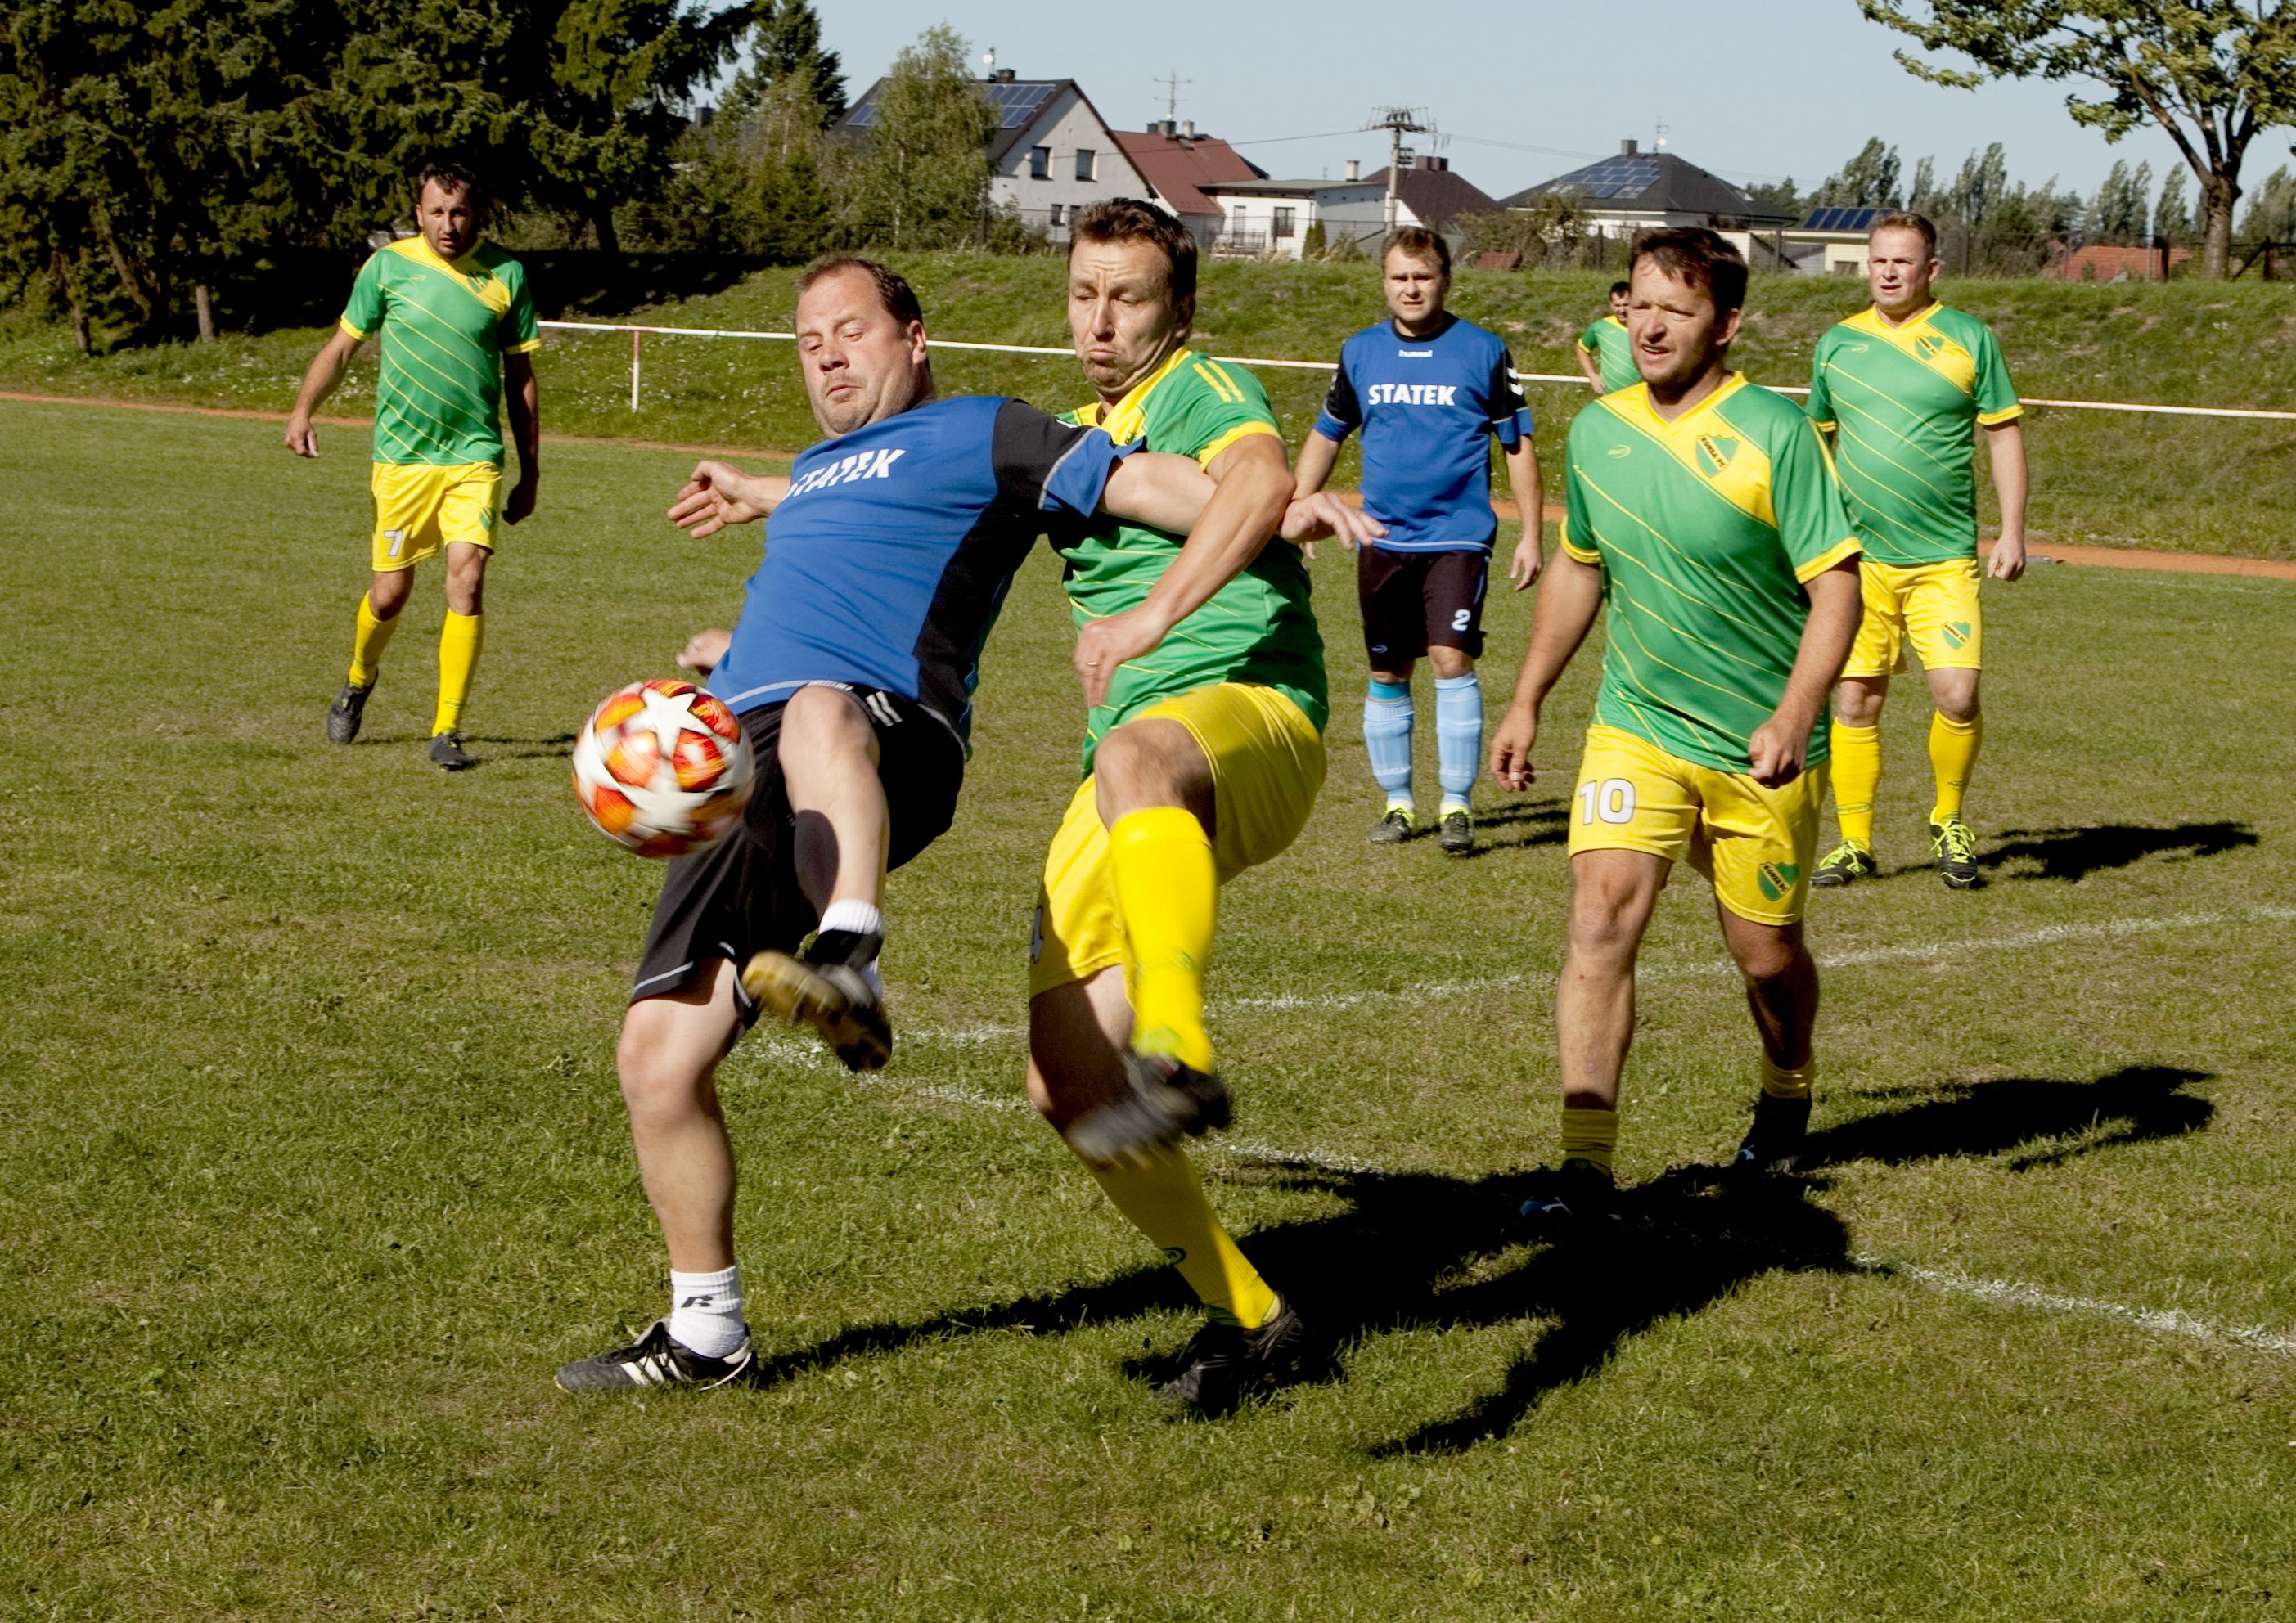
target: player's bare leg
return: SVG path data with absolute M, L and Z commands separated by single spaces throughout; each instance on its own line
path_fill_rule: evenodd
M 671 1269 L 672 1311 L 635 1343 L 565 1365 L 557 1373 L 560 1387 L 577 1392 L 623 1392 L 664 1384 L 717 1385 L 742 1376 L 754 1363 L 733 1250 L 733 1212 L 736 1179 L 733 1151 L 714 1082 L 715 1070 L 740 1030 L 733 964 L 712 958 L 688 985 L 673 993 L 641 999 L 626 1011 L 616 1060 L 644 1187 L 663 1232 Z
M 1880 717 L 1889 693 L 1890 677 L 1882 676 L 1843 677 L 1837 685 L 1831 733 L 1831 783 L 1841 833 L 1840 842 L 1817 865 L 1810 881 L 1817 888 L 1840 888 L 1879 873 L 1874 843 L 1874 807 L 1881 772 Z
M 1928 818 L 1933 857 L 1944 882 L 1951 889 L 1974 888 L 1979 879 L 1974 833 L 1962 816 L 1964 796 L 1981 742 L 1981 715 L 1979 701 L 1980 670 L 1948 668 L 1925 672 L 1934 708 L 1929 745 L 1937 796 Z
M 1298 1378 L 1307 1368 L 1309 1347 L 1306 1326 L 1267 1284 L 1215 1217 L 1192 1163 L 1181 1149 L 1167 1144 L 1118 1165 L 1078 1154 L 1119 1211 L 1171 1260 L 1211 1314 L 1211 1321 L 1181 1357 L 1181 1371 L 1159 1391 L 1167 1400 L 1213 1412 L 1225 1411 L 1248 1395 Z M 1125 1102 L 1130 1086 L 1127 1066 L 1134 1021 L 1121 967 L 1107 968 L 1081 981 L 1047 989 L 1030 999 L 1028 1087 L 1030 1099 L 1046 1120 L 1067 1140 L 1073 1127 L 1096 1111 Z
M 1819 1000 L 1818 973 L 1800 922 L 1780 925 L 1746 920 L 1717 902 L 1717 913 L 1727 947 L 1744 980 L 1749 1007 L 1761 1043 L 1762 1055 L 1754 1123 L 1739 1149 L 1734 1164 L 1748 1170 L 1780 1172 L 1792 1170 L 1800 1153 L 1807 1129 L 1815 1071 L 1812 1037 Z
M 1556 993 L 1556 1023 L 1562 1094 L 1562 1168 L 1550 1184 L 1524 1203 L 1523 1216 L 1543 1223 L 1609 1214 L 1620 1081 L 1634 1029 L 1636 956 L 1670 865 L 1655 855 L 1621 848 L 1583 851 L 1571 859 L 1572 900 L 1568 945 Z
M 859 699 L 838 686 L 816 685 L 800 689 L 783 707 L 778 748 L 781 769 L 795 822 L 793 857 L 799 883 L 820 921 L 815 937 L 797 954 L 770 949 L 755 955 L 742 971 L 742 986 L 751 997 L 783 1019 L 813 1028 L 851 1070 L 881 1069 L 890 1057 L 892 1040 L 876 966 L 885 937 L 881 901 L 891 834 L 890 812 L 879 769 L 882 752 Z
M 462 770 L 476 764 L 464 744 L 461 728 L 462 713 L 467 701 L 483 642 L 483 591 L 488 549 L 458 541 L 447 546 L 447 612 L 440 635 L 439 700 L 433 725 L 430 759 L 447 771 Z

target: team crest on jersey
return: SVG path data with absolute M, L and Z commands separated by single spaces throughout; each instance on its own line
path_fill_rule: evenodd
M 1791 893 L 1799 876 L 1799 865 L 1764 863 L 1758 867 L 1758 883 L 1766 898 L 1774 901 L 1782 899 Z
M 1919 357 L 1925 361 L 1933 359 L 1946 348 L 1945 340 L 1934 335 L 1923 335 L 1915 340 L 1915 348 Z
M 1697 437 L 1698 463 L 1701 471 L 1710 478 L 1718 475 L 1728 466 L 1738 448 L 1738 442 L 1734 438 L 1702 434 Z

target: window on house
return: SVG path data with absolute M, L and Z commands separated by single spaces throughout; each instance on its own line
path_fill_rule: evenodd
M 1096 179 L 1096 153 L 1094 149 L 1078 148 L 1076 154 L 1075 178 L 1080 181 L 1093 181 Z
M 1296 208 L 1278 206 L 1273 209 L 1272 236 L 1276 239 L 1289 239 L 1295 234 Z
M 1049 206 L 1049 225 L 1057 227 L 1063 224 L 1063 209 L 1062 204 L 1055 202 Z
M 1048 179 L 1051 152 L 1049 146 L 1037 145 L 1030 149 L 1029 162 L 1029 175 L 1032 179 Z

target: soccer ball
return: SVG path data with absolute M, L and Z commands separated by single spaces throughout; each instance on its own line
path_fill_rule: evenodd
M 593 824 L 610 838 L 643 857 L 666 858 L 708 848 L 732 832 L 743 815 L 754 774 L 754 755 L 740 723 L 721 700 L 681 679 L 656 679 L 627 685 L 603 701 L 581 729 L 571 755 L 575 796 Z

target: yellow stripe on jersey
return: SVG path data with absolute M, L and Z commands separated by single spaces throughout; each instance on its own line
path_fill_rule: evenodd
M 1746 384 L 1742 374 L 1733 373 L 1716 391 L 1672 422 L 1660 417 L 1650 404 L 1647 384 L 1639 384 L 1603 398 L 1600 405 L 1654 441 L 1698 478 L 1700 484 L 1762 525 L 1776 527 L 1770 495 L 1772 471 L 1767 454 L 1725 423 L 1717 430 L 1707 417 Z
M 1133 389 L 1112 408 L 1097 399 L 1078 409 L 1074 416 L 1087 426 L 1099 426 L 1119 444 L 1144 438 L 1147 398 L 1158 385 L 1191 357 L 1191 352 L 1181 348 Z
M 1237 425 L 1212 440 L 1196 454 L 1196 459 L 1202 467 L 1209 469 L 1212 462 L 1238 441 L 1255 436 L 1263 435 L 1275 437 L 1281 442 L 1281 434 L 1275 427 L 1262 422 L 1248 422 Z

